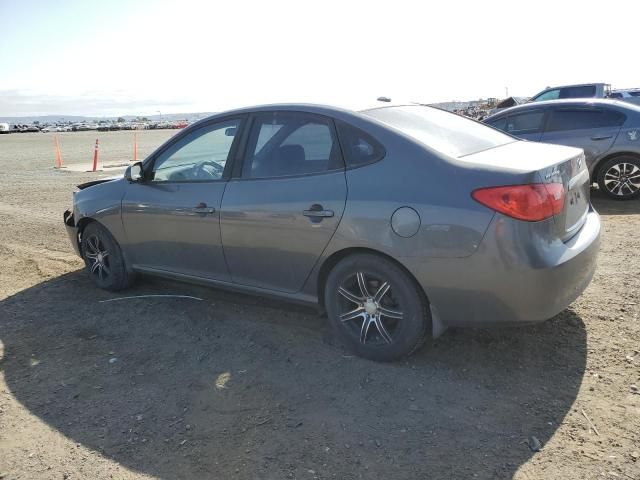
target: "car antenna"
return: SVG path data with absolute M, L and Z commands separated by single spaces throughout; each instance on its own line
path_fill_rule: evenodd
M 377 101 L 384 102 L 388 103 L 392 101 L 391 100 L 389 97 L 382 96 L 377 98 Z

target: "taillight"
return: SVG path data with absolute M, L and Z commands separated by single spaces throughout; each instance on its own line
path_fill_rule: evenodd
M 472 192 L 472 197 L 480 203 L 496 211 L 519 220 L 532 221 L 541 221 L 563 211 L 565 190 L 561 183 L 552 183 L 548 184 L 536 183 L 535 184 L 517 185 L 482 188 Z

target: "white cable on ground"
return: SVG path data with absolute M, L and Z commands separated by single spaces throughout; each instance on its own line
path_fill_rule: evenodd
M 123 297 L 115 298 L 104 300 L 100 300 L 99 303 L 103 303 L 122 300 L 136 299 L 145 298 L 180 298 L 191 299 L 200 301 L 204 300 L 201 298 L 192 296 L 184 295 L 160 294 L 151 294 L 149 295 L 144 295 Z

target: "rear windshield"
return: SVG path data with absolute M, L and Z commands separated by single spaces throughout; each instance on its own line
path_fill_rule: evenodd
M 437 151 L 453 157 L 461 157 L 516 141 L 513 137 L 504 134 L 494 129 L 461 116 L 431 107 L 416 105 L 409 106 L 385 107 L 364 111 L 363 114 L 374 118 L 395 128 Z

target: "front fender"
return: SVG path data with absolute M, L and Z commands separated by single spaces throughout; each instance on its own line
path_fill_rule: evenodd
M 84 219 L 91 219 L 99 221 L 115 238 L 120 244 L 124 239 L 124 231 L 121 216 L 121 205 L 127 183 L 124 179 L 119 179 L 97 184 L 85 188 L 80 191 L 75 193 L 73 214 L 75 226 L 80 225 Z

